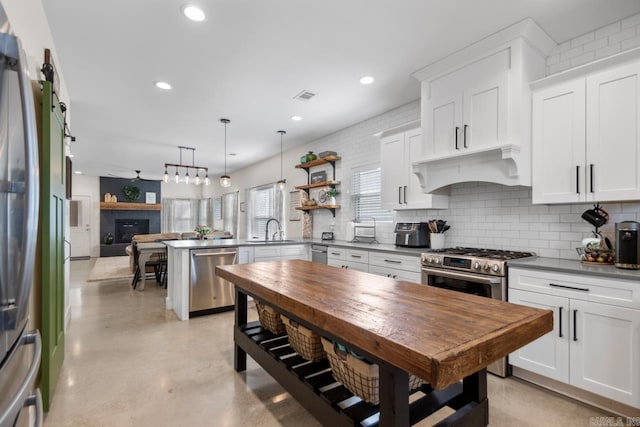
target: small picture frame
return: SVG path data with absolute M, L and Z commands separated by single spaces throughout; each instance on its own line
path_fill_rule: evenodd
M 154 192 L 146 192 L 145 195 L 145 203 L 148 204 L 155 204 L 156 202 L 156 193 Z
M 310 175 L 310 182 L 313 184 L 326 181 L 327 180 L 327 176 L 326 171 L 317 171 L 319 172 L 315 172 Z

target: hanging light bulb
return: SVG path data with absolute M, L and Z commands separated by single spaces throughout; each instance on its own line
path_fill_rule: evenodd
M 205 177 L 204 182 L 207 187 L 210 183 L 210 181 L 208 176 L 208 172 L 207 170 Z
M 227 124 L 230 123 L 230 119 L 222 118 L 221 117 L 220 122 L 224 123 L 225 134 L 224 135 L 224 174 L 220 178 L 220 185 L 223 187 L 231 187 L 231 178 L 227 174 L 227 160 L 226 162 L 227 154 Z
M 186 169 L 185 181 L 185 184 L 189 184 L 189 169 L 188 167 L 184 169 Z
M 286 179 L 283 178 L 283 136 L 287 132 L 283 130 L 280 130 L 276 132 L 281 134 L 280 135 L 280 151 L 281 175 L 280 179 L 277 183 L 277 187 L 282 191 L 284 191 L 286 187 Z
M 179 176 L 178 169 L 176 166 L 176 171 L 175 175 L 174 180 L 175 183 L 179 183 Z
M 168 183 L 169 179 L 169 178 L 167 170 L 167 166 L 165 163 L 165 168 L 164 175 L 163 179 L 165 183 Z
M 200 182 L 199 171 L 200 170 L 196 169 L 196 175 L 195 180 L 194 182 L 196 186 L 200 185 Z

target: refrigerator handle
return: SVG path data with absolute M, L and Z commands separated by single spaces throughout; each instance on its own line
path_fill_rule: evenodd
M 22 232 L 24 245 L 23 260 L 17 261 L 22 263 L 22 270 L 19 277 L 16 297 L 17 319 L 21 319 L 27 311 L 33 272 L 33 261 L 35 257 L 35 246 L 37 242 L 39 198 L 39 175 L 37 151 L 38 142 L 37 137 L 34 100 L 31 85 L 27 70 L 27 60 L 19 39 L 15 38 L 17 46 L 18 60 L 18 77 L 22 102 L 22 109 L 24 133 L 25 167 L 25 219 Z
M 0 414 L 0 425 L 6 425 L 7 420 L 3 419 L 8 415 L 17 413 L 17 408 L 24 406 L 28 402 L 30 397 L 28 394 L 33 386 L 39 371 L 42 349 L 42 343 L 40 333 L 37 329 L 35 332 L 29 334 L 25 334 L 20 341 L 20 345 L 27 345 L 34 344 L 34 356 L 26 376 L 25 376 L 24 380 L 8 405 L 4 414 Z

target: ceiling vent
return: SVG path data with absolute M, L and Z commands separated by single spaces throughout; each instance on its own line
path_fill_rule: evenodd
M 293 99 L 297 99 L 301 101 L 307 101 L 317 95 L 307 90 L 303 90 L 293 97 L 295 98 Z

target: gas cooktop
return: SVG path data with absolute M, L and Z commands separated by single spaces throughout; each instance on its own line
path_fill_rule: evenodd
M 485 275 L 502 276 L 506 276 L 506 266 L 507 260 L 535 256 L 535 254 L 530 252 L 524 252 L 503 250 L 476 248 L 457 247 L 443 249 L 429 250 L 421 254 L 421 261 L 424 272 L 424 268 L 450 269 Z
M 457 247 L 452 248 L 436 249 L 433 250 L 429 249 L 424 253 L 448 255 L 457 255 L 478 258 L 483 258 L 501 260 L 508 260 L 521 258 L 535 256 L 535 253 L 503 250 L 479 248 Z

